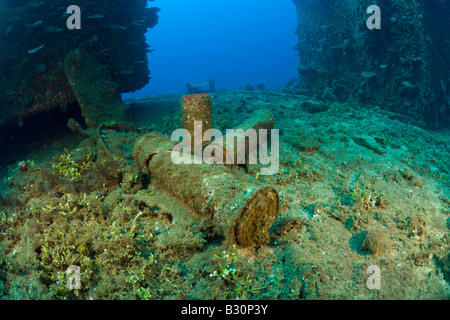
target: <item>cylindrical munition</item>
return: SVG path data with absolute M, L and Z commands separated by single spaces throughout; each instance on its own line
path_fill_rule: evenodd
M 223 150 L 223 163 L 229 167 L 235 167 L 240 164 L 255 164 L 257 158 L 258 146 L 260 146 L 260 139 L 261 130 L 265 130 L 268 138 L 270 135 L 270 131 L 274 126 L 274 118 L 270 112 L 264 109 L 259 109 L 254 111 L 250 117 L 230 131 L 227 130 L 222 140 L 218 142 L 216 141 L 209 143 L 207 148 L 219 148 Z M 265 139 L 265 143 L 267 143 L 267 139 Z
M 255 110 L 249 118 L 234 128 L 236 130 L 241 128 L 244 132 L 250 129 L 257 130 L 263 129 L 267 129 L 268 130 L 273 129 L 274 125 L 274 118 L 272 114 L 267 110 L 263 109 L 257 109 L 259 110 Z
M 211 129 L 212 123 L 211 107 L 212 103 L 211 97 L 207 94 L 194 94 L 192 95 L 183 95 L 181 104 L 182 108 L 182 125 L 184 129 L 188 130 L 192 138 L 191 145 L 192 151 L 194 150 L 194 146 L 203 146 L 203 135 L 207 129 Z
M 249 188 L 250 183 L 243 181 L 232 174 L 229 168 L 220 165 L 196 164 L 183 164 L 177 165 L 172 162 L 171 153 L 174 143 L 166 138 L 155 134 L 147 134 L 138 140 L 134 147 L 133 155 L 137 165 L 150 173 L 152 184 L 170 192 L 172 196 L 183 202 L 196 212 L 201 218 L 210 221 L 216 232 L 224 236 L 227 242 L 236 244 L 243 247 L 252 246 L 261 246 L 269 243 L 269 235 L 268 230 L 277 217 L 280 201 L 278 193 L 273 187 Z

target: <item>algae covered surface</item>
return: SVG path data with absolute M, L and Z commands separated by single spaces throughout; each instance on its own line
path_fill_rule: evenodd
M 260 175 L 261 164 L 233 167 L 214 165 L 207 167 L 193 165 L 186 168 L 186 179 L 178 178 L 164 167 L 153 175 L 137 165 L 133 152 L 136 141 L 149 134 L 168 140 L 173 131 L 181 126 L 180 94 L 128 101 L 134 124 L 129 126 L 112 121 L 95 128 L 82 129 L 72 122 L 72 132 L 63 133 L 58 143 L 20 153 L 22 159 L 2 170 L 0 221 L 0 298 L 8 299 L 338 299 L 448 299 L 450 275 L 449 229 L 450 225 L 450 136 L 448 131 L 429 132 L 412 121 L 398 121 L 405 116 L 375 108 L 362 108 L 355 103 L 322 103 L 311 98 L 280 91 L 234 91 L 222 90 L 212 94 L 212 127 L 221 130 L 235 127 L 258 109 L 266 109 L 274 115 L 276 129 L 280 130 L 279 171 L 273 175 Z M 224 200 L 231 192 L 245 203 L 255 189 L 272 187 L 280 196 L 276 216 L 271 222 L 266 241 L 254 245 L 242 246 L 228 239 L 227 231 L 221 232 L 214 224 L 212 215 L 226 215 L 236 209 Z M 201 186 L 205 203 L 215 202 L 215 211 L 204 215 L 195 209 L 199 198 L 188 198 Z M 69 286 L 74 266 L 79 268 L 79 287 Z M 189 175 L 199 177 L 209 170 L 213 173 L 195 185 Z M 377 270 L 379 277 L 373 280 L 373 270 Z

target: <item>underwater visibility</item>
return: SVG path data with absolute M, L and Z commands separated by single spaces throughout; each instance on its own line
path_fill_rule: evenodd
M 214 308 L 198 308 L 191 300 L 266 300 L 236 310 L 237 314 L 265 314 L 270 312 L 270 300 L 448 300 L 450 291 L 450 0 L 240 0 L 221 1 L 73 0 L 0 0 L 0 300 L 188 300 L 177 313 L 213 316 Z

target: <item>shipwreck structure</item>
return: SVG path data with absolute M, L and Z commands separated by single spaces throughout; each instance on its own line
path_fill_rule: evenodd
M 126 120 L 125 107 L 120 99 L 120 93 L 133 91 L 141 88 L 148 83 L 149 75 L 147 54 L 150 50 L 145 37 L 146 30 L 157 24 L 159 8 L 148 8 L 146 0 L 102 0 L 98 1 L 80 0 L 75 3 L 81 12 L 81 28 L 68 28 L 68 21 L 72 13 L 67 10 L 73 3 L 66 1 L 52 1 L 2 0 L 0 4 L 0 125 L 13 122 L 22 125 L 25 119 L 33 115 L 58 108 L 64 111 L 68 106 L 79 103 L 83 117 L 87 120 L 87 126 L 97 126 L 101 122 L 107 120 Z M 92 101 L 93 96 L 101 97 Z
M 361 105 L 374 106 L 406 115 L 433 128 L 439 128 L 450 123 L 450 42 L 449 29 L 450 2 L 445 0 L 293 0 L 297 8 L 298 24 L 297 32 L 299 40 L 297 47 L 300 58 L 298 69 L 301 81 L 298 88 L 305 94 L 314 96 L 319 99 L 334 101 L 352 101 Z M 372 13 L 366 10 L 372 5 L 377 5 L 381 12 L 381 29 L 369 29 L 366 24 Z

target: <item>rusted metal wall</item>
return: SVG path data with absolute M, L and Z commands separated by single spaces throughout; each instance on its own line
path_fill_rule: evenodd
M 146 42 L 145 34 L 147 30 L 157 24 L 159 8 L 147 8 L 147 0 L 84 0 L 70 1 L 50 0 L 46 1 L 8 0 L 0 0 L 0 125 L 7 122 L 15 121 L 20 125 L 27 116 L 55 108 L 63 108 L 77 100 L 64 71 L 63 64 L 67 55 L 74 50 L 80 50 L 97 60 L 99 64 L 105 67 L 105 71 L 114 82 L 106 85 L 115 94 L 133 91 L 141 88 L 148 83 L 149 74 L 147 54 L 150 50 Z M 81 29 L 69 29 L 66 22 L 71 16 L 67 11 L 68 6 L 76 4 L 81 10 Z
M 300 56 L 299 73 L 301 80 L 298 90 L 321 99 L 331 101 L 347 101 L 367 106 L 376 106 L 405 115 L 432 128 L 439 128 L 450 123 L 450 44 L 449 29 L 450 1 L 446 0 L 332 0 L 293 0 L 297 7 L 298 21 L 297 33 L 299 40 L 297 47 Z M 381 29 L 369 30 L 366 23 L 370 16 L 366 11 L 370 5 L 378 5 L 381 11 Z

